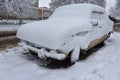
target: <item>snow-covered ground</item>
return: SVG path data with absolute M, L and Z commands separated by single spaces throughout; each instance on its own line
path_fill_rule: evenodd
M 21 25 L 10 25 L 12 24 L 8 25 L 4 25 L 0 24 L 0 31 L 13 31 L 18 29 Z
M 119 70 L 120 64 L 120 33 L 114 32 L 111 36 L 106 42 L 106 46 L 105 46 L 98 51 L 94 54 L 87 58 L 86 60 L 77 62 L 72 66 L 66 69 L 48 69 L 40 66 L 34 61 L 28 59 L 24 56 L 21 54 L 23 50 L 19 47 L 18 47 L 4 51 L 0 52 L 0 80 L 120 80 L 120 68 Z
M 19 25 L 18 22 L 19 24 L 19 20 L 9 20 L 9 22 L 4 23 L 4 21 L 4 20 L 1 21 L 0 19 L 0 23 L 2 23 L 4 24 L 0 24 L 0 31 L 12 31 L 16 30 L 21 26 L 25 24 Z M 24 23 L 29 23 L 37 20 L 24 20 Z M 11 23 L 13 24 L 8 24 Z
M 21 26 L 19 25 L 4 25 L 0 24 L 0 31 L 12 31 L 16 30 Z

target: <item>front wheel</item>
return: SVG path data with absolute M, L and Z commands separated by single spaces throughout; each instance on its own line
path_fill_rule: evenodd
M 80 48 L 80 46 L 75 46 L 71 54 L 71 61 L 72 63 L 77 61 L 78 60 L 79 60 Z
M 79 60 L 82 60 L 86 58 L 86 57 L 85 54 L 86 56 L 86 51 L 82 49 L 81 50 L 79 56 Z
M 86 56 L 86 51 L 80 48 L 80 46 L 76 46 L 73 50 L 71 56 L 71 62 L 76 62 L 76 61 L 85 59 L 86 58 L 85 54 Z

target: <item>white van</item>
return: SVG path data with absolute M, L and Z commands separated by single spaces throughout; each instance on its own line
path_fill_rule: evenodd
M 69 5 L 60 7 L 57 9 L 55 11 L 50 18 L 46 20 L 38 21 L 26 24 L 21 27 L 17 32 L 17 37 L 22 40 L 21 41 L 20 45 L 25 49 L 29 51 L 33 51 L 33 52 L 37 53 L 38 57 L 43 59 L 50 58 L 57 60 L 63 60 L 67 58 L 70 53 L 72 55 L 68 57 L 70 57 L 72 62 L 74 62 L 78 60 L 80 56 L 78 55 L 83 54 L 85 54 L 85 52 L 102 42 L 104 42 L 110 35 L 110 34 L 113 30 L 113 22 L 110 20 L 109 19 L 105 9 L 99 6 L 91 4 L 71 4 L 73 5 Z

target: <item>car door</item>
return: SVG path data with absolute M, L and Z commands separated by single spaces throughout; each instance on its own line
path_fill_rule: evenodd
M 101 37 L 102 33 L 103 32 L 101 32 L 103 27 L 102 23 L 102 19 L 101 21 L 102 17 L 101 12 L 97 11 L 92 11 L 91 16 L 91 20 L 92 28 L 91 39 L 93 40 L 98 38 Z

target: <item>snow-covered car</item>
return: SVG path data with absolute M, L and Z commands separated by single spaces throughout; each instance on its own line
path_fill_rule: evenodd
M 71 62 L 74 62 L 78 60 L 81 54 L 83 55 L 87 51 L 100 43 L 104 42 L 109 36 L 113 29 L 113 22 L 110 20 L 109 19 L 106 13 L 105 9 L 99 6 L 91 4 L 73 4 L 71 5 L 63 6 L 56 9 L 55 11 L 50 18 L 46 20 L 38 21 L 26 24 L 21 27 L 17 32 L 17 37 L 21 39 L 21 41 L 20 45 L 25 49 L 37 53 L 38 57 L 43 58 L 41 59 L 51 58 L 57 60 L 63 60 L 67 58 L 69 56 L 71 60 Z

